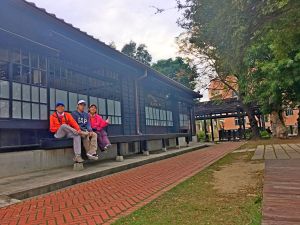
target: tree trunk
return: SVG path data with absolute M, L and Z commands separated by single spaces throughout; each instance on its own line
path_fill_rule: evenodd
M 298 115 L 297 124 L 298 132 L 298 136 L 300 136 L 300 104 L 298 107 Z
M 242 107 L 246 113 L 248 117 L 250 124 L 252 135 L 252 139 L 258 139 L 260 138 L 260 134 L 257 121 L 255 117 L 255 115 L 253 111 L 251 110 L 250 106 L 246 104 L 242 104 Z
M 288 137 L 288 133 L 286 128 L 284 122 L 283 123 L 282 113 L 281 111 L 277 112 L 278 111 L 272 111 L 271 116 L 271 121 L 272 127 L 271 125 L 272 130 L 272 134 L 274 137 L 286 139 Z

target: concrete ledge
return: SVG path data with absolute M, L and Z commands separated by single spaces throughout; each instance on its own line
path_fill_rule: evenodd
M 180 155 L 189 152 L 201 149 L 208 146 L 203 144 L 195 144 L 191 147 L 187 148 L 182 148 L 179 150 L 171 150 L 157 154 L 153 154 L 146 158 L 142 155 L 128 158 L 122 162 L 111 161 L 89 164 L 85 165 L 85 169 L 82 171 L 73 171 L 71 167 L 34 172 L 17 176 L 4 178 L 0 179 L 0 195 L 5 195 L 15 199 L 24 199 L 46 193 L 60 189 L 69 186 L 94 179 L 111 174 L 119 172 L 136 167 L 157 161 Z
M 123 162 L 124 161 L 124 157 L 122 156 L 116 156 L 116 161 L 119 162 Z

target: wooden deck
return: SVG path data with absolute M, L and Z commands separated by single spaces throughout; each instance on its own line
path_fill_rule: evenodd
M 258 160 L 281 159 L 300 159 L 300 144 L 276 144 L 272 145 L 261 145 L 257 146 L 256 150 L 252 158 L 252 160 Z
M 265 176 L 263 194 L 263 225 L 300 225 L 300 159 L 291 159 L 289 160 L 265 160 Z

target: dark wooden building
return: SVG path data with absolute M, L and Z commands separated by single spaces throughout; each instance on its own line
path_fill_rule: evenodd
M 108 129 L 109 135 L 159 134 L 187 132 L 192 136 L 195 132 L 194 122 L 193 99 L 202 97 L 198 94 L 143 64 L 111 48 L 105 44 L 40 8 L 23 0 L 1 0 L 0 15 L 0 148 L 37 144 L 41 138 L 49 136 L 48 127 L 48 120 L 50 113 L 54 111 L 56 102 L 61 101 L 65 103 L 67 112 L 75 110 L 78 99 L 84 99 L 90 104 L 97 104 L 103 117 L 110 116 L 112 124 Z

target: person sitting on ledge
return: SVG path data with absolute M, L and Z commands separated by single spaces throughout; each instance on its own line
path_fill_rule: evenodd
M 81 130 L 79 126 L 73 118 L 70 113 L 64 112 L 65 107 L 63 102 L 58 102 L 56 105 L 56 110 L 50 117 L 50 130 L 54 135 L 55 138 L 64 138 L 64 137 L 73 139 L 73 145 L 75 156 L 73 160 L 76 162 L 81 163 L 84 161 L 81 156 Z
M 97 115 L 97 106 L 94 104 L 93 104 L 89 106 L 90 123 L 93 130 L 97 135 L 97 137 L 98 145 L 101 151 L 107 151 L 111 144 L 107 136 L 107 132 L 103 129 L 108 126 L 109 122 L 109 118 L 108 117 L 105 121 L 98 113 Z
M 90 124 L 89 114 L 85 112 L 84 112 L 86 104 L 87 103 L 83 100 L 79 100 L 78 103 L 77 107 L 77 111 L 72 112 L 72 115 L 75 120 L 78 124 L 81 130 L 81 135 L 84 147 L 87 152 L 87 155 L 88 159 L 97 160 L 98 160 L 98 156 L 96 152 L 97 150 L 97 134 L 93 132 L 93 131 Z

